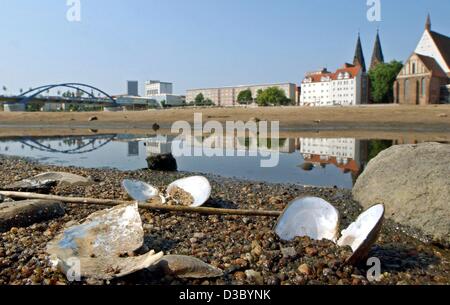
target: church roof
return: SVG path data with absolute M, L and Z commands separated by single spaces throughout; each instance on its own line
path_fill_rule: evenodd
M 352 79 L 356 77 L 362 68 L 362 67 L 358 65 L 358 66 L 347 64 L 346 64 L 341 68 L 340 68 L 333 73 L 331 72 L 319 73 L 311 74 L 307 75 L 305 79 L 309 79 L 311 83 L 321 82 L 323 77 L 327 77 L 331 80 L 339 80 L 339 75 L 342 73 L 348 73 L 348 79 Z
M 374 48 L 372 57 L 370 69 L 372 69 L 377 65 L 380 63 L 384 63 L 384 57 L 382 49 L 380 39 L 378 31 L 377 33 Z
M 429 32 L 439 51 L 447 65 L 448 68 L 450 68 L 450 37 L 443 35 L 433 31 L 429 31 Z
M 359 34 L 358 36 L 357 45 L 356 47 L 354 59 L 353 64 L 356 66 L 361 66 L 363 70 L 363 72 L 366 72 L 366 65 L 361 42 Z
M 431 71 L 433 76 L 446 78 L 447 76 L 440 66 L 434 58 L 430 57 L 424 55 L 416 54 L 427 68 L 430 72 Z

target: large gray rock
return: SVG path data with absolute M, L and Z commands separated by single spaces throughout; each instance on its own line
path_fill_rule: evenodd
M 0 204 L 0 232 L 5 232 L 9 230 L 13 227 L 24 227 L 40 222 L 49 220 L 58 217 L 62 216 L 66 213 L 60 202 L 48 200 L 26 200 L 24 201 L 9 202 Z
M 434 143 L 427 143 L 416 145 L 403 145 L 391 147 L 381 153 L 369 163 L 363 174 L 359 177 L 353 190 L 353 197 L 366 208 L 377 203 L 383 203 L 386 208 L 386 217 L 390 218 L 399 223 L 419 229 L 436 240 L 448 245 L 450 241 L 450 145 Z

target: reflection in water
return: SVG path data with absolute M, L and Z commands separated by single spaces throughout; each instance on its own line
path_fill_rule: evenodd
M 108 167 L 124 170 L 133 170 L 145 168 L 207 173 L 252 180 L 261 181 L 321 186 L 335 186 L 345 188 L 351 188 L 359 175 L 363 172 L 368 162 L 382 151 L 399 141 L 371 140 L 358 140 L 350 138 L 290 138 L 274 140 L 262 140 L 255 137 L 227 137 L 211 135 L 199 137 L 178 138 L 174 136 L 159 135 L 148 137 L 142 137 L 130 135 L 91 135 L 84 136 L 57 138 L 20 138 L 0 140 L 0 154 L 32 157 L 46 164 L 100 168 Z M 266 152 L 280 151 L 279 164 L 273 168 L 261 168 L 260 162 Z M 193 156 L 172 156 L 172 146 L 177 147 L 188 147 Z

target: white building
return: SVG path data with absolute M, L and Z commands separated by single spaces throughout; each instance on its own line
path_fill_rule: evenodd
M 319 155 L 325 158 L 335 157 L 339 159 L 345 164 L 349 159 L 355 159 L 357 155 L 358 148 L 356 139 L 350 138 L 300 138 L 300 142 L 301 146 L 300 152 L 305 156 L 315 155 Z
M 168 94 L 159 94 L 157 95 L 151 95 L 146 97 L 148 98 L 156 101 L 160 104 L 164 106 L 179 106 L 183 105 L 184 101 L 182 97 L 178 95 Z
M 234 86 L 230 87 L 207 88 L 201 89 L 191 89 L 187 90 L 186 101 L 188 103 L 194 102 L 197 95 L 202 94 L 204 98 L 212 101 L 216 106 L 220 106 L 224 107 L 233 106 L 239 105 L 238 101 L 238 97 L 240 92 L 246 90 L 251 90 L 253 99 L 256 99 L 259 90 L 265 90 L 271 87 L 276 87 L 284 91 L 287 98 L 291 100 L 293 103 L 297 104 L 297 86 L 292 83 L 277 83 L 275 84 L 245 85 Z M 250 103 L 253 101 L 249 101 Z
M 173 94 L 173 84 L 168 82 L 162 82 L 154 80 L 149 81 L 145 82 L 145 90 L 144 88 L 146 98 L 148 98 L 156 101 L 160 104 L 163 104 L 169 106 L 181 106 L 184 102 L 184 98 L 181 96 Z
M 350 138 L 331 138 L 327 139 L 323 138 L 300 138 L 300 152 L 306 162 L 318 166 L 332 164 L 344 171 L 349 171 L 356 174 L 359 173 L 364 165 L 366 158 L 366 141 L 362 141 Z
M 152 96 L 164 94 L 173 94 L 173 84 L 168 82 L 163 82 L 156 80 L 145 81 L 145 96 Z
M 350 106 L 364 104 L 368 104 L 368 78 L 362 67 L 358 65 L 345 64 L 343 68 L 339 69 L 335 73 L 330 72 L 325 69 L 321 71 L 317 72 L 308 73 L 302 83 L 301 87 L 300 106 Z

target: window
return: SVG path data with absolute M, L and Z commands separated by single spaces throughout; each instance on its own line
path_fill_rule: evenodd
M 421 82 L 421 88 L 422 86 L 421 93 L 421 94 L 423 98 L 426 94 L 426 80 L 424 77 Z
M 409 87 L 409 80 L 405 80 L 404 85 L 404 98 L 406 101 L 408 97 Z
M 415 74 L 416 72 L 416 64 L 414 63 L 412 63 L 412 74 Z

